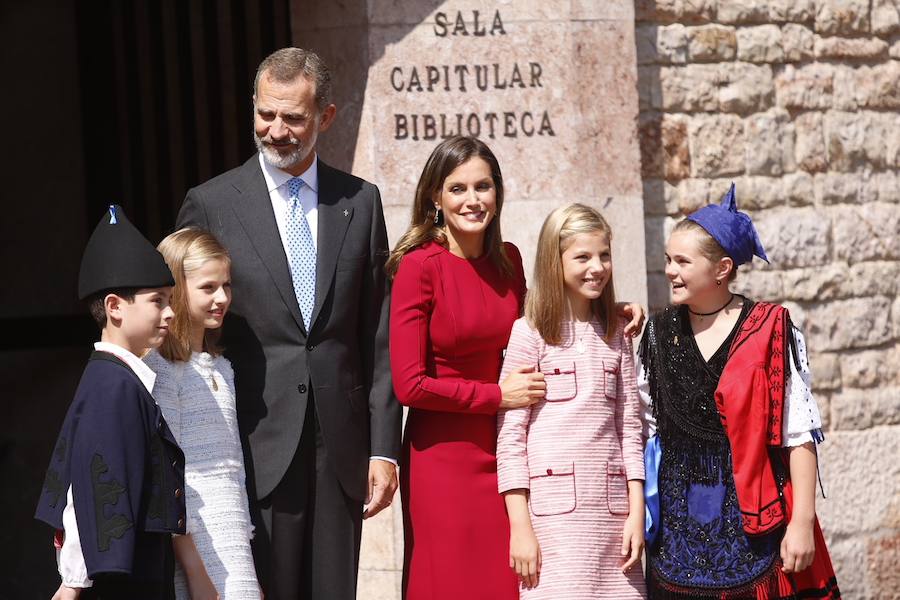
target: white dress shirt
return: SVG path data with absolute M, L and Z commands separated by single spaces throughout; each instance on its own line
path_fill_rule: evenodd
M 267 163 L 260 152 L 259 160 L 271 202 L 283 247 L 287 247 L 286 240 L 285 224 L 290 212 L 290 196 L 287 182 L 294 176 Z M 317 247 L 318 167 L 318 159 L 316 154 L 310 167 L 299 176 L 304 183 L 299 192 L 301 206 L 311 232 L 314 246 Z
M 290 199 L 288 183 L 294 176 L 266 162 L 261 152 L 258 157 L 269 195 L 283 248 L 287 247 L 285 226 L 290 210 Z M 309 168 L 299 176 L 303 181 L 305 185 L 300 188 L 299 199 L 309 226 L 315 248 L 318 248 L 317 212 L 318 204 L 318 158 L 316 154 Z M 372 456 L 370 460 L 382 460 L 387 461 L 397 466 L 398 462 L 390 458 L 379 456 Z
M 87 588 L 92 586 L 92 581 L 88 576 L 80 542 L 71 483 L 67 490 L 66 503 L 63 513 L 63 519 L 64 537 L 62 547 L 57 552 L 58 571 L 62 579 L 63 585 L 72 588 Z M 151 393 L 157 376 L 142 360 L 129 351 L 115 344 L 104 342 L 98 342 L 93 345 L 95 350 L 111 354 L 122 360 L 137 376 L 148 392 Z

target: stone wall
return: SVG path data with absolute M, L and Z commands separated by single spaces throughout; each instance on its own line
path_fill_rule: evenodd
M 900 198 L 900 0 L 637 0 L 636 5 L 636 42 L 639 66 L 640 124 L 650 307 L 664 306 L 669 296 L 663 262 L 664 240 L 678 218 L 722 197 L 731 181 L 736 182 L 739 205 L 754 217 L 772 265 L 755 264 L 737 277 L 736 288 L 752 297 L 785 303 L 804 330 L 810 347 L 815 391 L 825 422 L 827 440 L 820 453 L 827 500 L 820 500 L 819 513 L 846 598 L 886 598 L 900 595 L 900 443 Z

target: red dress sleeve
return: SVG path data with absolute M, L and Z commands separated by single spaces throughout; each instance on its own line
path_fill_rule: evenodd
M 402 259 L 393 283 L 390 323 L 390 350 L 392 377 L 396 395 L 401 404 L 418 409 L 449 412 L 466 412 L 484 414 L 496 414 L 502 398 L 499 384 L 457 379 L 443 379 L 429 376 L 426 366 L 430 350 L 429 327 L 435 299 L 433 282 L 436 275 L 428 257 L 413 252 Z

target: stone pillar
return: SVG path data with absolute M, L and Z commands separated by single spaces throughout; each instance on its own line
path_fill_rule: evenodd
M 293 0 L 291 14 L 294 44 L 318 51 L 333 69 L 338 121 L 319 141 L 323 159 L 377 184 L 381 190 L 392 245 L 408 225 L 415 186 L 428 155 L 441 139 L 458 133 L 481 137 L 498 156 L 507 190 L 502 225 L 504 238 L 520 247 L 530 276 L 539 229 L 545 216 L 555 207 L 577 201 L 595 206 L 608 218 L 613 229 L 614 278 L 618 296 L 647 305 L 642 189 L 637 128 L 638 103 L 633 8 L 631 1 L 617 0 L 550 3 L 533 0 L 504 1 L 358 0 L 336 3 Z M 402 552 L 402 527 L 396 511 L 365 522 L 359 598 L 398 598 Z

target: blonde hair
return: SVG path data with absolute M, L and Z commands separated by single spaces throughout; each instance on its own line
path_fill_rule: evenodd
M 186 289 L 186 281 L 188 274 L 199 268 L 209 260 L 221 260 L 230 268 L 230 257 L 227 251 L 212 234 L 198 228 L 184 228 L 171 234 L 160 242 L 158 249 L 172 272 L 175 282 L 171 304 L 175 314 L 169 326 L 169 331 L 158 351 L 168 361 L 188 361 L 192 353 L 190 343 L 192 325 Z M 221 335 L 221 329 L 205 329 L 203 343 L 203 350 L 215 356 L 222 352 L 219 342 Z
M 561 255 L 570 246 L 576 234 L 602 232 L 612 243 L 612 232 L 606 220 L 594 209 L 582 204 L 574 203 L 554 210 L 545 219 L 540 232 L 532 281 L 526 297 L 525 314 L 528 321 L 539 333 L 548 345 L 557 345 L 561 343 L 561 324 L 567 316 L 568 306 L 566 296 Z M 609 343 L 617 329 L 614 286 L 611 277 L 599 298 L 591 302 L 592 313 L 605 325 L 604 339 Z
M 698 250 L 700 254 L 714 264 L 727 257 L 731 258 L 719 243 L 706 229 L 696 222 L 686 218 L 678 222 L 672 230 L 672 234 L 679 232 L 693 232 L 697 241 Z M 737 273 L 738 266 L 733 261 L 733 266 L 726 280 L 730 282 L 735 280 Z
M 456 136 L 439 143 L 430 155 L 420 176 L 416 189 L 410 225 L 390 254 L 385 266 L 387 276 L 393 279 L 403 255 L 431 240 L 446 247 L 448 238 L 440 227 L 441 221 L 434 206 L 434 197 L 440 193 L 445 180 L 455 169 L 472 158 L 480 158 L 488 164 L 496 195 L 496 213 L 487 227 L 484 243 L 484 251 L 504 276 L 514 277 L 514 268 L 506 254 L 500 229 L 500 216 L 502 212 L 504 196 L 503 179 L 497 159 L 485 143 L 473 137 Z

